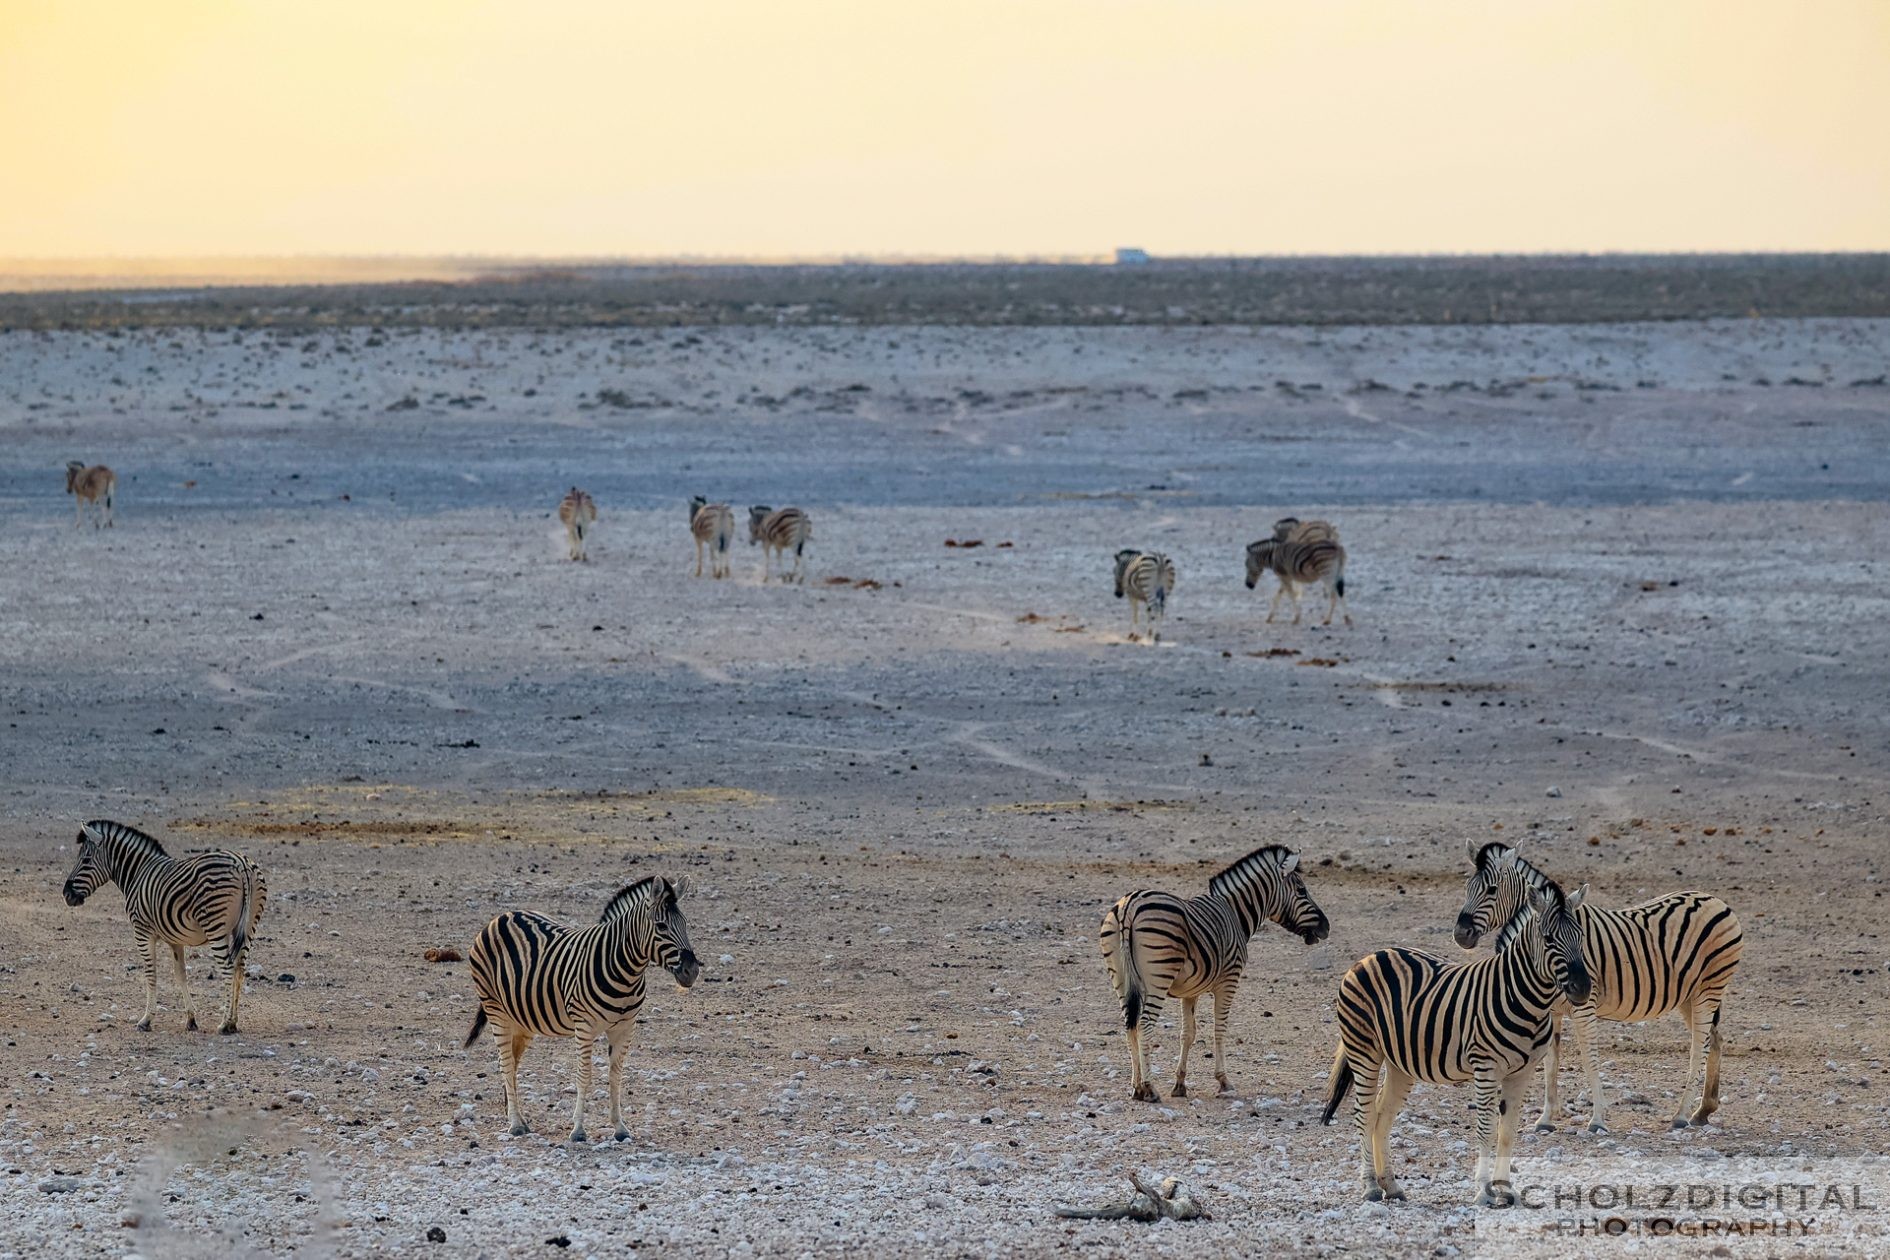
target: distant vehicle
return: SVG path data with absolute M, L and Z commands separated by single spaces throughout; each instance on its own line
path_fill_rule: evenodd
M 1130 247 L 1120 247 L 1115 250 L 1115 263 L 1120 266 L 1148 264 L 1152 259 L 1145 249 Z

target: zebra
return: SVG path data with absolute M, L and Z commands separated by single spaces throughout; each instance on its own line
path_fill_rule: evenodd
M 589 494 L 573 486 L 561 500 L 558 509 L 558 517 L 565 527 L 569 549 L 569 558 L 573 561 L 587 560 L 586 547 L 588 536 L 597 518 L 596 505 Z
M 1131 611 L 1130 641 L 1137 641 L 1138 613 L 1146 606 L 1150 643 L 1160 643 L 1160 622 L 1165 618 L 1166 603 L 1176 584 L 1175 566 L 1169 558 L 1161 553 L 1124 549 L 1115 554 L 1115 597 L 1128 599 Z
M 804 581 L 803 559 L 805 545 L 811 537 L 811 522 L 806 512 L 796 507 L 786 507 L 776 510 L 764 504 L 750 507 L 750 543 L 762 545 L 764 554 L 763 583 L 769 579 L 774 555 L 792 549 L 794 554 L 792 575 L 784 571 L 783 581 Z
M 534 1036 L 576 1037 L 578 1053 L 578 1092 L 569 1142 L 586 1142 L 584 1118 L 592 1080 L 594 1043 L 601 1034 L 609 1045 L 608 1085 L 616 1140 L 628 1139 L 621 1108 L 621 1070 L 645 996 L 645 973 L 652 964 L 669 971 L 681 991 L 695 984 L 700 969 L 677 901 L 689 888 L 652 875 L 621 889 L 608 903 L 595 926 L 574 928 L 532 913 L 511 910 L 492 919 L 479 935 L 470 954 L 470 966 L 480 1006 L 464 1044 L 469 1049 L 489 1022 L 500 1054 L 510 1132 L 516 1136 L 529 1132 L 518 1105 L 517 1064 Z
M 1310 542 L 1322 540 L 1338 543 L 1338 534 L 1336 528 L 1324 520 L 1303 521 L 1295 517 L 1284 517 L 1274 523 L 1273 540 L 1279 542 Z
M 1560 1030 L 1564 1015 L 1572 1013 L 1575 1038 L 1592 1104 L 1588 1130 L 1604 1133 L 1606 1103 L 1599 1073 L 1594 1021 L 1643 1022 L 1675 1011 L 1687 1025 L 1691 1041 L 1688 1075 L 1672 1125 L 1675 1130 L 1706 1123 L 1719 1106 L 1720 1016 L 1725 996 L 1742 953 L 1742 928 L 1733 911 L 1718 897 L 1685 890 L 1619 910 L 1584 907 L 1577 917 L 1595 986 L 1588 1002 L 1556 1008 L 1553 1036 L 1544 1061 L 1545 1101 L 1537 1131 L 1552 1131 L 1561 1107 L 1558 1087 Z M 1479 844 L 1473 840 L 1469 846 L 1474 865 L 1454 933 L 1457 943 L 1468 950 L 1492 929 L 1500 930 L 1517 913 L 1529 889 L 1545 886 L 1549 878 L 1502 842 Z
M 696 549 L 696 563 L 694 576 L 702 577 L 702 563 L 705 544 L 709 549 L 712 578 L 719 579 L 729 576 L 728 550 L 734 534 L 734 517 L 729 505 L 722 503 L 709 504 L 703 496 L 695 496 L 690 503 L 690 526 Z
M 144 971 L 146 1006 L 137 1029 L 149 1032 L 156 1009 L 159 944 L 170 945 L 177 984 L 184 997 L 187 1032 L 198 1028 L 185 971 L 185 948 L 209 944 L 217 966 L 229 983 L 227 1011 L 218 1032 L 226 1035 L 236 1033 L 246 954 L 268 899 L 262 871 L 241 854 L 222 850 L 173 859 L 156 839 L 130 826 L 107 820 L 85 822 L 77 838 L 78 858 L 62 889 L 68 906 L 79 907 L 104 882 L 113 881 L 121 888 Z
M 1328 608 L 1322 625 L 1330 625 L 1335 610 L 1343 611 L 1346 626 L 1354 624 L 1344 604 L 1345 584 L 1344 580 L 1345 550 L 1334 538 L 1321 538 L 1287 541 L 1271 538 L 1253 542 L 1246 549 L 1246 587 L 1253 590 L 1262 575 L 1270 570 L 1279 578 L 1279 584 L 1265 620 L 1273 623 L 1281 596 L 1291 594 L 1294 608 L 1294 625 L 1300 622 L 1300 588 L 1317 582 L 1323 584 L 1328 594 Z
M 1354 964 L 1342 979 L 1336 1006 L 1341 1036 L 1329 1079 L 1322 1123 L 1329 1124 L 1347 1092 L 1352 1092 L 1361 1148 L 1361 1180 L 1367 1201 L 1405 1198 L 1387 1167 L 1387 1136 L 1414 1082 L 1449 1083 L 1474 1082 L 1479 1156 L 1476 1175 L 1479 1206 L 1509 1207 L 1517 1201 L 1510 1183 L 1511 1156 L 1529 1072 L 1542 1056 L 1553 1033 L 1550 1011 L 1558 1000 L 1587 1001 L 1592 987 L 1576 919 L 1585 890 L 1569 894 L 1547 881 L 1499 934 L 1493 956 L 1456 965 L 1420 950 L 1382 948 Z
M 75 497 L 75 528 L 82 527 L 86 504 L 92 503 L 101 508 L 102 522 L 95 519 L 95 527 L 113 528 L 113 510 L 116 481 L 115 473 L 108 466 L 98 465 L 87 467 L 82 461 L 72 460 L 66 464 L 66 492 Z
M 1232 1002 L 1245 966 L 1250 938 L 1269 920 L 1313 945 L 1329 936 L 1329 920 L 1306 889 L 1297 853 L 1281 845 L 1264 845 L 1211 877 L 1207 894 L 1185 900 L 1164 892 L 1141 890 L 1119 899 L 1102 919 L 1099 942 L 1122 1012 L 1132 1067 L 1132 1098 L 1142 1101 L 1159 1101 L 1148 1075 L 1143 1034 L 1153 1027 L 1168 996 L 1182 1001 L 1184 1028 L 1172 1096 L 1185 1098 L 1187 1061 L 1196 1036 L 1196 1001 L 1204 992 L 1214 995 L 1213 1058 L 1219 1093 L 1230 1091 L 1223 1045 Z

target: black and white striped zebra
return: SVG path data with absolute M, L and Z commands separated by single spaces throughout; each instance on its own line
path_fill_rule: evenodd
M 1273 539 L 1279 542 L 1311 542 L 1321 540 L 1339 542 L 1337 529 L 1328 522 L 1321 520 L 1306 521 L 1296 517 L 1286 517 L 1274 522 Z
M 170 946 L 177 984 L 184 997 L 188 1031 L 197 1025 L 185 971 L 185 949 L 206 944 L 229 986 L 226 1012 L 219 1033 L 236 1033 L 246 953 L 265 907 L 268 892 L 260 869 L 240 854 L 223 850 L 173 859 L 156 839 L 130 826 L 107 820 L 87 821 L 77 838 L 78 858 L 62 890 L 68 906 L 80 906 L 103 882 L 116 882 L 124 894 L 128 917 L 143 966 L 147 1004 L 138 1028 L 148 1032 L 157 1007 L 158 945 Z
M 729 550 L 734 534 L 734 515 L 727 503 L 710 503 L 700 495 L 691 500 L 689 511 L 690 526 L 696 549 L 695 576 L 702 577 L 702 562 L 705 548 L 709 551 L 712 578 L 721 579 L 729 575 Z
M 1185 899 L 1163 892 L 1142 890 L 1121 898 L 1103 917 L 1098 939 L 1123 1015 L 1132 1066 L 1132 1096 L 1141 1101 L 1159 1100 L 1148 1076 L 1143 1034 L 1154 1026 L 1168 996 L 1182 1001 L 1183 1028 L 1173 1096 L 1186 1097 L 1186 1063 L 1196 1035 L 1196 1002 L 1203 993 L 1214 996 L 1213 1061 L 1220 1093 L 1230 1089 L 1223 1046 L 1232 1001 L 1244 970 L 1250 939 L 1269 920 L 1313 945 L 1327 937 L 1330 922 L 1306 889 L 1297 854 L 1284 846 L 1268 845 L 1255 850 L 1211 877 L 1207 895 Z
M 598 516 L 594 501 L 589 494 L 574 486 L 560 501 L 557 515 L 567 531 L 568 553 L 572 561 L 583 561 L 587 559 L 587 542 Z
M 1165 616 L 1166 604 L 1175 587 L 1176 579 L 1175 567 L 1170 559 L 1161 553 L 1124 549 L 1115 554 L 1115 597 L 1128 599 L 1131 610 L 1130 641 L 1137 640 L 1138 613 L 1146 608 L 1150 643 L 1160 642 L 1160 625 Z
M 600 1036 L 608 1041 L 611 1118 L 618 1141 L 629 1137 L 621 1111 L 621 1069 L 645 995 L 645 974 L 652 965 L 668 971 L 684 991 L 695 983 L 699 970 L 678 900 L 684 889 L 661 877 L 651 875 L 617 892 L 593 927 L 575 928 L 529 912 L 511 911 L 495 917 L 481 932 L 471 951 L 470 966 L 480 1007 L 464 1043 L 469 1049 L 489 1022 L 498 1045 L 510 1130 L 515 1136 L 529 1132 L 518 1105 L 517 1064 L 534 1036 L 577 1038 L 578 1090 L 570 1142 L 587 1141 L 584 1118 L 593 1076 L 593 1047 Z
M 1334 536 L 1287 540 L 1269 538 L 1250 543 L 1246 550 L 1246 587 L 1253 590 L 1262 575 L 1271 570 L 1279 581 L 1266 621 L 1275 621 L 1278 604 L 1283 595 L 1290 595 L 1294 609 L 1293 623 L 1298 625 L 1301 615 L 1300 588 L 1318 583 L 1324 586 L 1328 595 L 1328 607 L 1322 625 L 1330 625 L 1335 611 L 1342 611 L 1347 626 L 1353 623 L 1344 603 L 1344 571 L 1346 552 Z
M 1517 1201 L 1510 1183 L 1511 1158 L 1529 1073 L 1542 1056 L 1553 1033 L 1551 1010 L 1559 1000 L 1587 1001 L 1591 987 L 1576 917 L 1583 894 L 1566 895 L 1552 882 L 1531 893 L 1528 904 L 1499 935 L 1493 956 L 1457 964 L 1414 949 L 1383 949 L 1355 963 L 1342 979 L 1336 1007 L 1341 1037 L 1328 1084 L 1323 1122 L 1328 1124 L 1348 1092 L 1352 1092 L 1361 1148 L 1361 1179 L 1367 1201 L 1404 1198 L 1388 1168 L 1386 1139 L 1414 1083 L 1474 1083 L 1479 1149 L 1477 1203 L 1504 1208 Z
M 1719 1106 L 1721 1040 L 1719 1027 L 1725 994 L 1742 955 L 1742 930 L 1738 918 L 1721 898 L 1686 890 L 1615 911 L 1584 905 L 1576 915 L 1595 989 L 1587 1002 L 1554 1011 L 1555 1033 L 1544 1060 L 1545 1101 L 1537 1129 L 1549 1132 L 1561 1110 L 1559 1087 L 1559 1035 L 1564 1015 L 1570 1019 L 1592 1106 L 1588 1127 L 1593 1133 L 1605 1132 L 1605 1100 L 1595 1043 L 1595 1019 L 1639 1023 L 1676 1012 L 1688 1027 L 1691 1044 L 1687 1079 L 1671 1127 L 1705 1124 Z M 1474 865 L 1455 931 L 1456 942 L 1468 950 L 1492 930 L 1499 930 L 1517 914 L 1530 890 L 1551 883 L 1510 845 L 1470 843 Z
M 811 537 L 811 520 L 804 511 L 796 507 L 772 508 L 764 504 L 750 507 L 750 542 L 763 546 L 764 558 L 763 583 L 770 577 L 773 558 L 778 552 L 784 556 L 791 548 L 795 559 L 791 572 L 783 571 L 783 581 L 804 581 L 804 547 Z

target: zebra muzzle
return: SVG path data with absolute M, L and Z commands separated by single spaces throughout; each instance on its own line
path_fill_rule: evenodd
M 693 986 L 699 975 L 700 968 L 699 961 L 692 950 L 684 950 L 676 966 L 671 969 L 671 974 L 680 988 L 687 989 Z
M 68 905 L 74 907 L 81 906 L 86 899 L 86 893 L 80 890 L 73 883 L 67 883 L 62 890 L 64 899 Z

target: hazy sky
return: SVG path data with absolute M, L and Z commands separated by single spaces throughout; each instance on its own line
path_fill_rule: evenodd
M 0 0 L 0 255 L 340 253 L 661 254 L 1075 254 L 1131 243 L 1160 253 L 1890 248 L 1890 0 L 1299 0 L 833 0 Z

